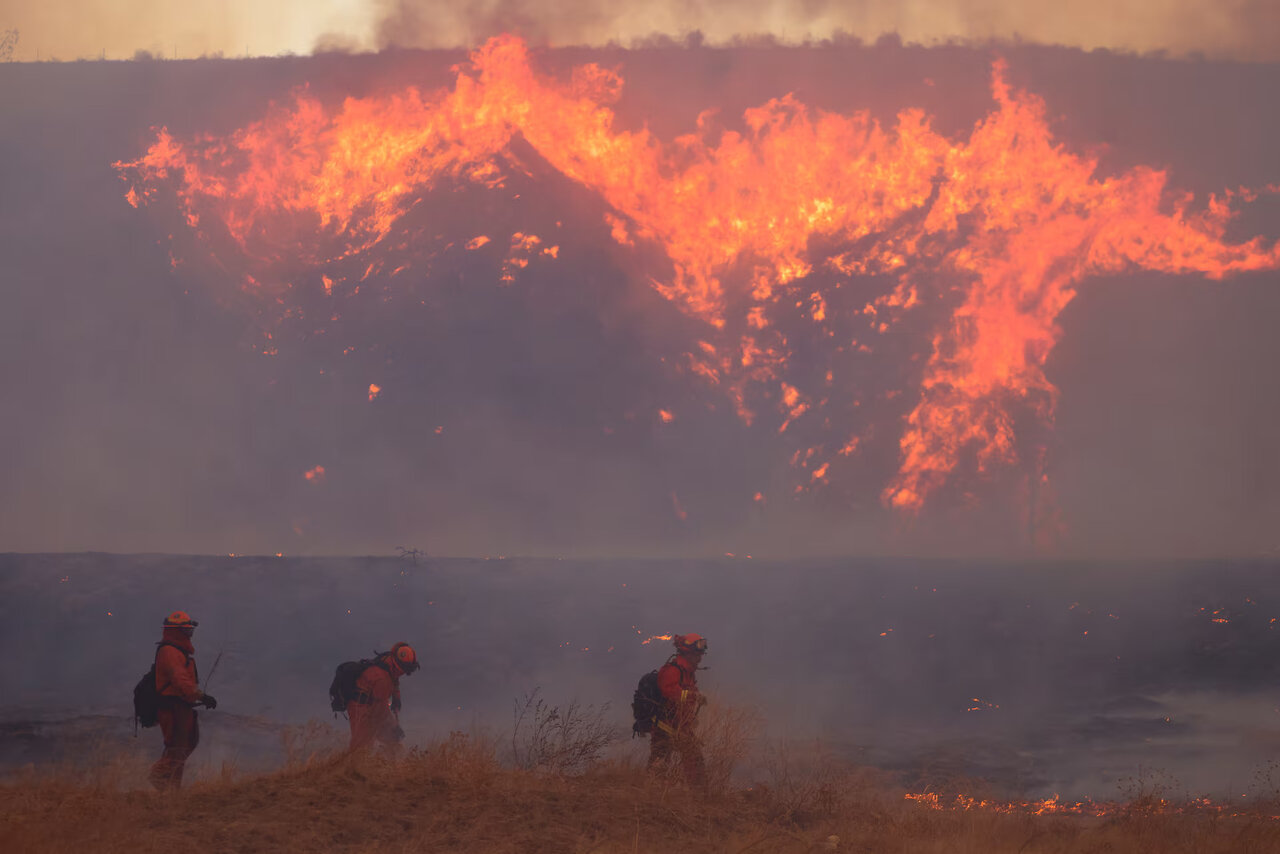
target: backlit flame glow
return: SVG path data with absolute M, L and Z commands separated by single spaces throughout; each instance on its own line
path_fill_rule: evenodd
M 782 312 L 802 312 L 807 334 L 854 358 L 875 353 L 876 339 L 925 306 L 950 305 L 951 316 L 928 337 L 917 389 L 893 389 L 880 400 L 904 393 L 897 470 L 880 494 L 884 505 L 914 513 L 965 464 L 979 476 L 1023 462 L 1016 440 L 1025 424 L 1052 426 L 1058 393 L 1043 369 L 1061 333 L 1057 319 L 1086 277 L 1139 269 L 1210 277 L 1280 267 L 1280 250 L 1258 238 L 1231 244 L 1224 235 L 1235 206 L 1255 197 L 1249 190 L 1229 191 L 1201 202 L 1168 188 L 1165 172 L 1143 166 L 1100 177 L 1095 159 L 1069 151 L 1051 136 L 1042 99 L 1009 86 L 1003 61 L 993 63 L 991 109 L 962 140 L 940 135 L 922 109 L 905 109 L 886 127 L 863 112 L 841 114 L 813 109 L 789 95 L 745 111 L 741 130 L 699 131 L 665 142 L 646 130 L 616 131 L 611 108 L 623 85 L 618 73 L 587 63 L 564 82 L 535 72 L 523 41 L 504 35 L 475 50 L 448 90 L 349 98 L 331 109 L 304 91 L 233 134 L 183 140 L 161 128 L 145 155 L 116 167 L 128 183 L 127 203 L 146 206 L 162 191 L 175 194 L 188 226 L 208 235 L 215 224 L 260 271 L 250 291 L 275 300 L 269 277 L 298 259 L 315 266 L 369 254 L 365 279 L 384 269 L 374 252 L 416 200 L 448 178 L 497 188 L 513 165 L 510 145 L 517 137 L 562 175 L 600 197 L 608 230 L 620 247 L 658 247 L 671 264 L 667 272 L 643 280 L 705 330 L 688 348 L 685 366 L 712 391 L 724 395 L 745 424 L 770 412 L 784 442 L 801 422 L 831 435 L 811 449 L 797 487 L 818 486 L 853 464 L 863 433 L 848 423 L 861 393 L 829 368 L 804 379 L 787 374 L 797 343 L 778 329 Z M 535 257 L 554 262 L 560 251 L 537 236 L 515 233 L 505 251 L 501 282 L 511 285 Z M 832 294 L 853 277 L 873 275 L 887 292 L 840 318 Z M 1051 495 L 1047 473 L 1034 471 L 1038 501 Z M 855 319 L 864 326 L 857 337 L 835 331 Z M 475 251 L 492 240 L 480 234 L 465 245 Z
M 645 637 L 642 630 L 635 626 L 631 626 L 638 636 L 642 636 L 641 645 L 647 645 L 655 641 L 668 641 L 673 640 L 674 635 L 670 634 L 662 634 Z

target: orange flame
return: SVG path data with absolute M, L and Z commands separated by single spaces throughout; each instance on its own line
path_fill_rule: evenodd
M 1055 795 L 1049 799 L 1022 801 L 1004 801 L 971 797 L 963 794 L 956 794 L 948 799 L 936 792 L 905 793 L 904 798 L 928 809 L 940 811 L 982 811 L 1006 814 L 1061 815 L 1103 817 L 1129 814 L 1206 815 L 1229 817 L 1246 816 L 1274 821 L 1280 820 L 1280 816 L 1241 811 L 1240 805 L 1214 801 L 1209 798 L 1192 798 L 1181 802 L 1162 799 L 1144 799 L 1132 803 L 1085 800 L 1066 801 Z
M 887 506 L 914 512 L 952 476 L 962 458 L 973 458 L 979 473 L 1018 463 L 1016 410 L 1051 426 L 1058 396 L 1043 367 L 1060 334 L 1057 318 L 1087 276 L 1131 269 L 1223 276 L 1280 266 L 1280 249 L 1257 238 L 1233 245 L 1224 236 L 1235 202 L 1252 199 L 1250 191 L 1227 192 L 1198 209 L 1189 195 L 1167 192 L 1165 172 L 1141 166 L 1115 176 L 1098 176 L 1096 160 L 1069 151 L 1051 135 L 1041 99 L 1007 85 L 1003 60 L 993 64 L 993 108 L 964 140 L 936 133 L 923 110 L 905 109 L 888 129 L 862 111 L 846 115 L 811 109 L 789 95 L 744 112 L 744 131 L 698 132 L 663 143 L 646 130 L 615 131 L 611 104 L 623 84 L 617 74 L 589 63 L 576 69 L 570 84 L 535 74 L 522 40 L 501 35 L 474 51 L 450 89 L 426 96 L 413 87 L 393 95 L 348 99 L 332 110 L 306 92 L 228 137 L 178 141 L 164 128 L 142 158 L 116 165 L 132 182 L 126 201 L 135 205 L 151 201 L 159 185 L 172 186 L 192 228 L 218 221 L 246 255 L 268 267 L 300 256 L 315 263 L 356 256 L 382 242 L 415 199 L 447 177 L 498 186 L 517 135 L 553 168 L 601 196 L 613 240 L 628 247 L 643 242 L 662 248 L 671 263 L 670 275 L 649 285 L 706 327 L 705 339 L 687 353 L 691 372 L 728 395 L 741 419 L 750 424 L 763 402 L 780 414 L 780 434 L 801 419 L 826 425 L 828 400 L 856 401 L 853 389 L 828 397 L 832 371 L 810 389 L 782 379 L 793 347 L 774 325 L 778 311 L 806 309 L 816 335 L 830 336 L 831 296 L 800 281 L 813 272 L 893 275 L 897 286 L 861 310 L 871 334 L 885 334 L 931 290 L 940 270 L 964 296 L 951 318 L 934 332 L 920 389 L 904 419 L 898 471 L 880 495 Z M 536 253 L 555 258 L 559 247 L 540 248 L 537 236 L 515 234 L 501 280 L 510 283 Z M 810 474 L 849 464 L 859 439 L 834 423 L 842 435 L 824 447 Z M 871 353 L 870 345 L 853 339 L 839 343 L 849 353 Z M 826 256 L 810 245 L 847 247 Z
M 378 397 L 382 389 L 378 384 L 370 383 L 368 390 L 368 400 L 371 402 Z

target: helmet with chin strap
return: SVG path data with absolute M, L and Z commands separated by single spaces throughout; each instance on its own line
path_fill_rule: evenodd
M 696 633 L 691 633 L 682 635 L 676 635 L 673 640 L 677 651 L 682 654 L 705 654 L 708 648 L 707 641 L 704 637 Z
M 415 651 L 407 642 L 397 642 L 392 647 L 388 655 L 406 676 L 420 668 Z

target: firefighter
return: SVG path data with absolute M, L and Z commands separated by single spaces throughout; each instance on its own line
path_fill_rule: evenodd
M 701 745 L 695 731 L 697 713 L 706 700 L 697 687 L 696 672 L 707 649 L 707 640 L 694 632 L 683 635 L 676 635 L 673 639 L 676 652 L 658 672 L 658 686 L 664 702 L 651 734 L 648 768 L 655 769 L 666 764 L 673 753 L 679 753 L 683 772 L 690 785 L 702 785 L 705 781 L 705 768 Z
M 399 724 L 398 715 L 401 705 L 399 678 L 415 671 L 420 667 L 414 650 L 408 643 L 398 642 L 386 653 L 381 654 L 364 671 L 357 680 L 358 696 L 348 703 L 346 709 L 351 729 L 350 750 L 355 751 L 371 747 L 377 741 L 391 752 L 395 752 L 405 733 Z
M 157 790 L 176 789 L 181 786 L 185 762 L 199 743 L 199 727 L 195 706 L 202 705 L 213 710 L 217 705 L 215 698 L 203 692 L 199 686 L 192 637 L 197 624 L 185 611 L 175 611 L 164 619 L 162 639 L 158 644 L 155 660 L 156 688 L 160 701 L 156 716 L 164 738 L 164 754 L 150 769 L 149 780 Z

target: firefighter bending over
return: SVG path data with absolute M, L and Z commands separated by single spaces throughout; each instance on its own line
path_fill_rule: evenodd
M 658 672 L 658 686 L 663 702 L 651 733 L 649 768 L 654 769 L 668 763 L 672 753 L 679 753 L 683 772 L 687 781 L 693 785 L 701 785 L 706 777 L 701 745 L 695 731 L 697 713 L 707 700 L 697 688 L 696 671 L 707 649 L 707 640 L 696 633 L 674 636 L 674 644 L 677 651 Z
M 164 619 L 162 640 L 158 645 L 155 660 L 155 680 L 159 701 L 156 711 L 156 722 L 161 726 L 164 742 L 163 756 L 150 768 L 149 781 L 157 790 L 180 788 L 186 761 L 199 743 L 198 717 L 194 707 L 202 704 L 209 709 L 216 709 L 217 702 L 212 696 L 202 692 L 199 686 L 192 637 L 197 624 L 185 611 L 175 611 Z
M 399 724 L 398 713 L 401 707 L 399 680 L 401 676 L 411 674 L 419 668 L 416 653 L 408 643 L 398 642 L 387 652 L 379 655 L 365 668 L 356 681 L 356 695 L 346 706 L 351 732 L 350 749 L 354 751 L 371 747 L 377 742 L 394 753 L 405 734 Z

